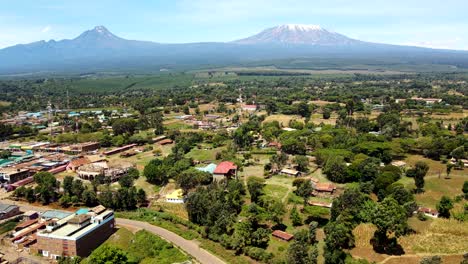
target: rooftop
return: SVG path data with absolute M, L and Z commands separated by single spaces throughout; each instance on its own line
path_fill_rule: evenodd
M 217 166 L 213 173 L 216 174 L 226 174 L 230 172 L 230 170 L 236 170 L 237 168 L 237 167 L 233 162 L 227 161 L 223 161 Z

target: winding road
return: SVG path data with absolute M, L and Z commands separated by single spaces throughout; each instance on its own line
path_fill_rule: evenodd
M 143 229 L 163 238 L 178 247 L 185 252 L 190 255 L 199 262 L 203 264 L 223 264 L 226 263 L 216 256 L 209 252 L 204 249 L 200 248 L 196 241 L 192 240 L 188 240 L 170 231 L 160 227 L 152 225 L 146 222 L 132 220 L 120 218 L 116 218 L 116 225 L 124 227 L 128 227 L 131 229 Z M 16 202 L 5 200 L 0 201 L 7 204 L 14 204 L 20 207 L 21 212 L 27 211 L 31 210 L 38 211 L 50 210 L 52 208 L 35 206 L 29 204 L 18 202 Z

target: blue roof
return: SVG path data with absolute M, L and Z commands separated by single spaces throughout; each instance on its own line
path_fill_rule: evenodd
M 41 216 L 43 218 L 47 219 L 51 219 L 55 218 L 62 219 L 72 214 L 72 213 L 67 212 L 63 211 L 55 210 L 47 210 L 49 211 L 45 211 Z
M 77 216 L 78 215 L 85 214 L 89 212 L 89 209 L 87 208 L 80 208 L 80 209 L 76 211 Z
M 210 164 L 204 167 L 200 167 L 196 168 L 197 170 L 210 173 L 213 174 L 214 170 L 216 169 L 217 165 L 213 163 Z

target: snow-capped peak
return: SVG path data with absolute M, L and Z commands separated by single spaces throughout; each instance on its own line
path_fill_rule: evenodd
M 107 33 L 109 32 L 106 27 L 102 26 L 97 26 L 93 29 L 97 32 L 100 33 Z
M 323 28 L 318 25 L 314 25 L 298 24 L 286 24 L 278 27 L 282 29 L 287 29 L 293 31 L 314 31 L 323 30 Z

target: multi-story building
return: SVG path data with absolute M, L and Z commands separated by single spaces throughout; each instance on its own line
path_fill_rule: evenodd
M 56 221 L 51 221 L 47 224 L 46 229 L 37 233 L 37 248 L 39 253 L 46 257 L 53 259 L 57 259 L 61 257 L 72 256 L 77 256 L 86 257 L 96 248 L 101 244 L 113 233 L 115 224 L 114 213 L 112 210 L 108 210 L 101 205 L 91 209 L 81 209 L 72 215 Z

